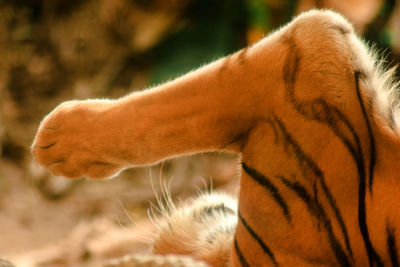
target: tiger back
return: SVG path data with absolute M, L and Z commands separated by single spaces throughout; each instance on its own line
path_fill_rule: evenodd
M 389 158 L 398 155 L 385 150 L 396 148 L 395 133 L 388 129 L 393 123 L 389 103 L 386 110 L 379 110 L 377 96 L 380 92 L 374 88 L 379 72 L 373 68 L 374 62 L 347 22 L 335 15 L 309 13 L 299 17 L 290 25 L 276 34 L 278 40 L 267 59 L 275 66 L 282 66 L 274 79 L 280 82 L 266 89 L 275 91 L 266 104 L 263 117 L 252 129 L 243 148 L 243 172 L 239 202 L 239 222 L 234 243 L 235 264 L 244 266 L 262 265 L 269 261 L 270 265 L 295 266 L 323 265 L 328 266 L 381 266 L 385 263 L 396 265 L 398 256 L 393 248 L 395 241 L 392 225 L 398 225 L 398 216 L 390 199 L 396 199 L 397 193 L 388 198 L 388 188 L 395 185 L 393 175 L 379 176 L 392 168 Z M 384 196 L 377 192 L 378 188 L 384 191 Z M 253 251 L 247 253 L 246 247 L 252 247 Z M 273 53 L 284 56 L 274 58 Z

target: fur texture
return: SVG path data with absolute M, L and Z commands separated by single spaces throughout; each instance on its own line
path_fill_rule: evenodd
M 178 208 L 170 204 L 168 208 L 161 208 L 164 212 L 164 218 L 156 223 L 158 231 L 154 238 L 152 252 L 156 254 L 161 254 L 165 255 L 169 254 L 190 255 L 196 259 L 203 260 L 213 266 L 228 266 L 230 262 L 230 256 L 229 254 L 237 222 L 237 200 L 223 193 L 205 193 L 195 198 L 188 200 L 185 204 Z
M 55 174 L 74 178 L 84 176 L 95 178 L 109 177 L 127 167 L 150 164 L 179 155 L 210 151 L 230 151 L 242 154 L 242 172 L 239 202 L 237 210 L 221 196 L 202 196 L 184 208 L 169 215 L 158 236 L 155 240 L 154 251 L 158 253 L 184 253 L 203 259 L 214 265 L 255 266 L 399 266 L 400 188 L 398 173 L 400 146 L 398 132 L 400 120 L 396 88 L 392 78 L 392 71 L 384 72 L 377 58 L 356 35 L 351 24 L 335 12 L 314 10 L 300 15 L 290 23 L 254 45 L 162 85 L 115 100 L 72 101 L 61 104 L 42 121 L 32 147 L 32 151 L 37 161 Z M 198 221 L 193 214 L 207 213 L 209 207 L 211 215 Z M 210 245 L 207 241 L 210 234 L 217 237 Z M 237 224 L 234 236 L 230 235 L 236 220 Z M 195 233 L 191 227 L 196 224 Z

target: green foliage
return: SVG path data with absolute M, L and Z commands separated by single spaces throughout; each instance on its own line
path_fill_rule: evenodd
M 212 25 L 203 24 L 199 27 L 184 30 L 177 33 L 166 40 L 160 49 L 161 50 L 155 52 L 156 61 L 155 61 L 153 70 L 152 83 L 159 83 L 178 76 L 200 66 L 201 65 L 209 62 L 219 57 L 230 53 L 236 48 L 232 46 L 232 37 L 230 32 L 222 25 L 224 24 L 220 22 Z
M 379 43 L 381 47 L 389 47 L 391 45 L 392 41 L 392 36 L 388 29 L 383 29 L 379 34 L 377 38 L 378 38 L 377 42 Z
M 245 10 L 243 0 L 204 0 L 194 2 L 195 4 L 191 6 L 186 14 L 186 24 L 183 28 L 178 30 L 157 46 L 157 47 L 152 53 L 154 60 L 153 72 L 151 79 L 151 83 L 159 83 L 176 77 L 200 66 L 204 64 L 231 53 L 245 46 L 245 33 L 247 21 L 247 14 L 242 10 Z
M 247 8 L 249 15 L 250 25 L 253 27 L 259 28 L 265 30 L 269 30 L 271 25 L 270 26 L 270 22 L 269 9 L 267 3 L 263 0 L 248 0 L 247 3 Z
M 368 24 L 363 34 L 365 38 L 369 41 L 371 41 L 376 44 L 378 48 L 385 52 L 384 53 L 389 55 L 392 51 L 386 51 L 391 45 L 392 40 L 391 33 L 387 30 L 387 25 L 393 13 L 396 1 L 392 0 L 384 1 L 384 2 L 379 11 L 373 20 L 373 21 Z

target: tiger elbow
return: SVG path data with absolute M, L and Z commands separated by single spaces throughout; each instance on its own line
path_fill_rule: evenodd
M 310 10 L 310 11 L 303 13 L 296 18 L 289 26 L 293 28 L 288 33 L 298 35 L 299 39 L 313 43 L 316 45 L 320 42 L 332 41 L 337 44 L 343 43 L 343 37 L 350 35 L 355 33 L 352 25 L 349 21 L 339 14 L 329 10 Z

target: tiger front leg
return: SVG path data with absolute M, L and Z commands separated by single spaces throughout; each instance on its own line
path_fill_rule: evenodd
M 274 51 L 258 55 L 257 50 L 246 49 L 201 68 L 173 81 L 152 89 L 132 94 L 117 100 L 99 100 L 69 101 L 62 104 L 53 111 L 42 121 L 32 147 L 32 151 L 38 163 L 46 167 L 54 174 L 74 178 L 81 177 L 102 178 L 112 176 L 127 167 L 155 163 L 163 159 L 179 155 L 207 151 L 226 150 L 240 152 L 243 139 L 253 124 L 257 111 L 257 104 L 261 104 L 264 96 L 259 97 L 260 84 L 256 84 L 257 76 L 269 71 L 257 67 L 258 61 L 251 58 L 272 56 Z M 267 84 L 273 85 L 277 79 L 271 74 Z

